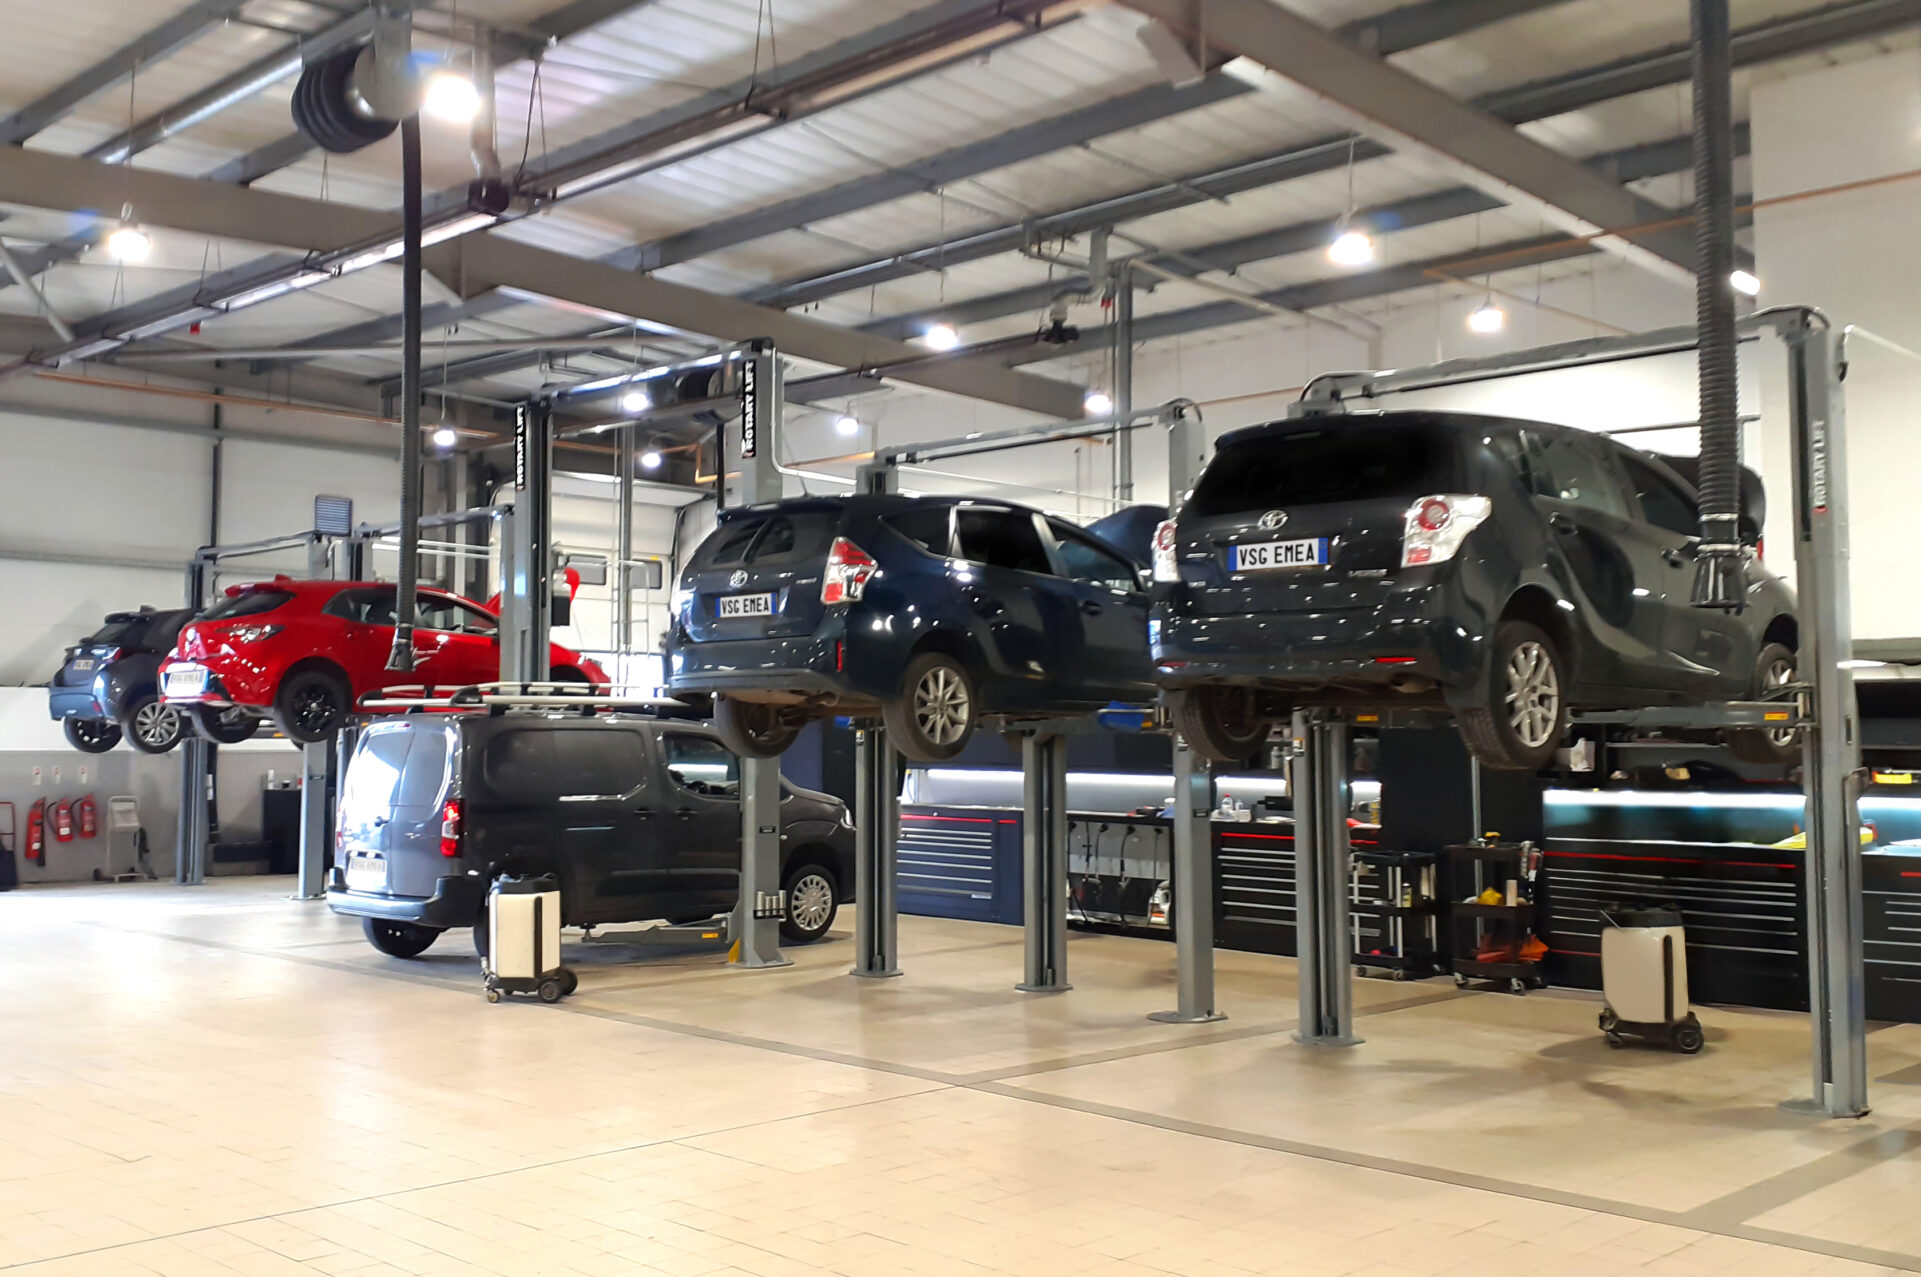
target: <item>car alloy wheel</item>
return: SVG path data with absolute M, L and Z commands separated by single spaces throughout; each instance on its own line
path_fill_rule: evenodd
M 178 712 L 174 707 L 157 701 L 153 701 L 141 706 L 132 717 L 132 732 L 149 751 L 159 753 L 170 749 L 179 741 L 184 725 Z
M 807 931 L 814 931 L 825 927 L 834 914 L 834 892 L 832 887 L 819 872 L 809 872 L 798 879 L 790 890 L 789 912 L 798 927 Z
M 315 684 L 304 688 L 293 704 L 294 721 L 301 727 L 315 736 L 322 736 L 333 730 L 337 724 L 338 712 L 330 692 L 323 686 Z
M 931 743 L 944 748 L 956 744 L 967 734 L 971 721 L 971 702 L 966 685 L 955 672 L 945 665 L 938 665 L 925 672 L 916 684 L 913 693 L 913 715 L 922 733 Z
M 63 730 L 69 743 L 79 750 L 89 753 L 104 753 L 112 749 L 122 738 L 122 730 L 110 720 L 69 718 L 63 721 Z
M 1552 656 L 1542 643 L 1525 639 L 1510 652 L 1505 668 L 1507 684 L 1506 704 L 1511 728 L 1522 745 L 1531 751 L 1542 748 L 1557 739 L 1560 720 L 1561 694 L 1560 681 Z

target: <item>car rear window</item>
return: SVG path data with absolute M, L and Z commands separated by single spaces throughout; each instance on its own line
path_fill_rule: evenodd
M 790 559 L 825 555 L 839 521 L 836 512 L 823 510 L 755 516 L 725 523 L 702 545 L 699 567 L 732 566 L 751 563 L 770 563 Z
M 269 612 L 283 605 L 293 597 L 289 592 L 270 589 L 251 589 L 228 597 L 204 613 L 200 619 L 211 621 L 259 614 Z
M 409 725 L 404 727 L 372 728 L 364 735 L 347 771 L 342 792 L 342 805 L 378 810 L 401 806 L 433 806 L 439 802 L 446 769 L 446 743 L 444 729 Z
M 883 523 L 930 553 L 945 556 L 949 550 L 950 506 L 943 504 L 936 506 L 922 506 L 900 511 L 883 517 Z
M 1407 499 L 1456 487 L 1459 467 L 1456 433 L 1437 424 L 1420 422 L 1381 424 L 1348 421 L 1266 432 L 1226 445 L 1211 459 L 1186 508 L 1198 515 L 1227 515 L 1271 508 L 1379 498 Z
M 645 772 L 645 754 L 640 736 L 632 730 L 531 728 L 505 730 L 487 741 L 481 770 L 487 789 L 503 800 L 519 802 L 553 801 L 565 797 L 621 795 L 638 786 Z
M 145 617 L 111 618 L 92 634 L 82 641 L 86 644 L 95 645 L 117 644 L 122 645 L 136 645 L 144 640 L 150 618 Z

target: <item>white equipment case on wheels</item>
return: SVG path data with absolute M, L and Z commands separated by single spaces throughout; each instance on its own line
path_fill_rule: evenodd
M 505 993 L 532 993 L 549 1004 L 574 991 L 578 981 L 573 972 L 560 963 L 561 897 L 557 880 L 551 875 L 533 876 L 501 876 L 490 887 L 487 913 L 488 951 L 486 962 L 486 991 L 489 1002 L 498 1002 Z
M 1679 911 L 1674 905 L 1646 906 L 1612 905 L 1601 908 L 1601 960 L 1605 1006 L 1599 1024 L 1610 1046 L 1623 1046 L 1626 1035 L 1665 1045 L 1686 1055 L 1701 1051 L 1704 1039 L 1698 1018 L 1690 1011 L 1685 952 L 1685 931 Z

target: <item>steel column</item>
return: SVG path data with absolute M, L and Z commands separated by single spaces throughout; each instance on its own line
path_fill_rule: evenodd
M 619 430 L 616 451 L 617 464 L 615 555 L 613 575 L 616 637 L 614 645 L 623 663 L 616 676 L 624 680 L 625 659 L 632 649 L 633 602 L 631 583 L 631 562 L 633 555 L 633 503 L 636 454 L 634 429 L 630 427 Z
M 1347 823 L 1349 780 L 1349 730 L 1347 724 L 1318 711 L 1295 711 L 1289 783 L 1295 810 L 1297 952 L 1299 963 L 1299 1021 L 1295 1040 L 1310 1044 L 1346 1046 L 1360 1042 L 1352 1034 L 1352 990 L 1349 894 L 1350 848 Z
M 900 825 L 898 794 L 899 759 L 884 729 L 876 725 L 856 731 L 855 834 L 856 904 L 855 930 L 856 954 L 851 974 L 871 978 L 900 976 L 898 930 L 898 841 Z
M 754 968 L 791 965 L 779 950 L 779 920 L 784 891 L 780 878 L 780 771 L 777 759 L 741 759 L 741 888 L 732 934 L 738 939 L 731 959 L 740 966 Z M 755 341 L 741 360 L 741 413 L 733 462 L 738 468 L 737 504 L 750 505 L 780 499 L 783 482 L 774 458 L 781 413 L 781 370 L 771 341 Z M 730 463 L 724 447 L 717 458 L 717 484 L 724 487 Z
M 205 849 L 208 836 L 206 813 L 208 782 L 211 766 L 211 744 L 189 728 L 184 733 L 178 749 L 181 769 L 175 857 L 175 883 L 196 886 L 204 881 Z M 205 608 L 210 564 L 197 555 L 187 567 L 184 601 L 187 608 L 196 613 Z
M 1023 879 L 1024 885 L 1025 977 L 1017 987 L 1026 992 L 1060 992 L 1068 990 L 1066 940 L 1066 896 L 1068 809 L 1066 788 L 1067 738 L 1053 732 L 1033 732 L 1023 735 Z
M 544 681 L 550 673 L 549 635 L 552 585 L 551 557 L 552 431 L 551 406 L 537 400 L 519 407 L 516 421 L 513 484 L 516 498 L 510 531 L 511 559 L 504 567 L 502 598 L 502 678 L 512 681 Z
M 302 745 L 301 825 L 296 899 L 308 900 L 323 898 L 325 893 L 325 851 L 329 821 L 329 788 L 336 756 L 331 743 L 323 741 Z
M 1114 269 L 1114 349 L 1113 353 L 1114 381 L 1112 396 L 1114 413 L 1125 419 L 1133 413 L 1134 282 L 1132 266 L 1124 262 Z M 1114 437 L 1115 459 L 1115 494 L 1118 507 L 1132 504 L 1134 492 L 1134 453 L 1132 432 L 1122 428 Z
M 1796 585 L 1799 607 L 1798 677 L 1812 686 L 1814 727 L 1803 733 L 1807 844 L 1806 864 L 1813 1105 L 1832 1117 L 1859 1117 L 1868 1111 L 1865 1035 L 1863 904 L 1858 806 L 1861 762 L 1857 704 L 1851 668 L 1852 646 L 1844 411 L 1837 338 L 1822 315 L 1804 309 L 1779 328 L 1788 346 L 1793 455 Z

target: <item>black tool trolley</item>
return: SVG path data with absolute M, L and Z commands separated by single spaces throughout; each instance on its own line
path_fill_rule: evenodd
M 1354 938 L 1352 962 L 1360 971 L 1379 970 L 1394 980 L 1418 979 L 1447 972 L 1439 947 L 1439 857 L 1433 853 L 1378 850 L 1351 852 L 1350 913 Z
M 1505 842 L 1489 839 L 1444 847 L 1449 883 L 1447 910 L 1452 973 L 1458 987 L 1477 979 L 1503 984 L 1515 994 L 1546 986 L 1538 958 L 1522 957 L 1528 942 L 1533 940 L 1536 916 L 1535 881 L 1541 854 L 1532 842 Z M 1483 903 L 1481 897 L 1491 888 L 1500 895 L 1500 903 Z

